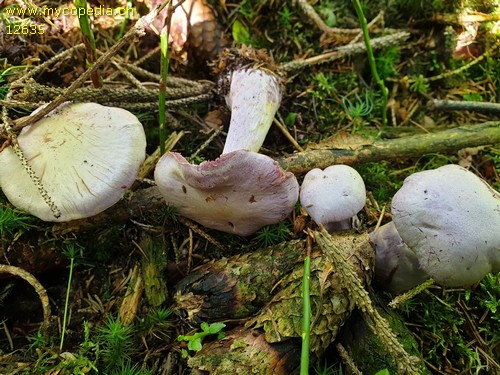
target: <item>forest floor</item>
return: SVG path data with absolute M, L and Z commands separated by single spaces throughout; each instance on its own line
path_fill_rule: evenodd
M 350 1 L 325 0 L 309 1 L 323 22 L 320 26 L 294 1 L 210 1 L 204 27 L 192 30 L 187 45 L 183 34 L 173 27 L 169 52 L 169 77 L 181 77 L 200 84 L 180 104 L 167 100 L 167 131 L 173 149 L 196 163 L 217 158 L 221 154 L 230 115 L 217 85 L 215 54 L 219 48 L 248 46 L 265 51 L 283 73 L 284 94 L 276 119 L 260 152 L 280 161 L 285 168 L 293 153 L 324 148 L 354 149 L 373 142 L 440 132 L 466 125 L 477 125 L 490 121 L 500 121 L 498 112 L 466 110 L 437 110 L 429 103 L 441 99 L 469 102 L 499 103 L 500 95 L 500 10 L 495 1 L 433 1 L 431 5 L 416 1 L 370 1 L 364 8 L 372 39 L 404 31 L 407 35 L 374 50 L 378 73 L 388 90 L 387 123 L 383 124 L 384 103 L 380 88 L 373 78 L 366 52 L 342 52 L 340 47 L 363 41 L 358 19 Z M 0 374 L 190 374 L 187 360 L 195 354 L 178 335 L 192 335 L 201 329 L 178 310 L 172 299 L 176 284 L 198 266 L 208 262 L 307 237 L 297 223 L 303 219 L 299 206 L 285 222 L 266 227 L 250 237 L 241 237 L 207 229 L 177 215 L 172 209 L 157 208 L 136 215 L 110 210 L 109 216 L 86 227 L 82 222 L 64 225 L 47 223 L 14 209 L 0 192 L 0 252 L 5 263 L 17 266 L 35 276 L 49 295 L 50 317 L 44 317 L 38 293 L 26 281 L 5 275 L 0 281 Z M 432 374 L 500 374 L 500 275 L 488 275 L 481 283 L 469 289 L 432 286 L 393 311 L 413 341 L 414 352 Z M 24 117 L 43 102 L 50 102 L 56 96 L 45 89 L 33 95 L 33 84 L 66 89 L 86 71 L 85 48 L 74 48 L 70 55 L 46 66 L 18 88 L 11 85 L 30 70 L 78 45 L 83 39 L 77 17 L 49 12 L 45 18 L 22 15 L 6 10 L 30 2 L 0 1 L 0 98 L 10 120 Z M 454 163 L 472 171 L 500 191 L 500 144 L 483 143 L 469 147 L 453 147 L 389 155 L 385 160 L 354 160 L 353 165 L 365 180 L 368 202 L 359 215 L 358 233 L 367 233 L 391 219 L 390 200 L 410 174 Z M 150 29 L 145 36 L 126 43 L 116 55 L 97 70 L 105 86 L 122 90 L 143 89 L 156 93 L 159 88 L 160 38 Z M 152 1 L 136 1 L 128 19 L 121 14 L 94 16 L 91 21 L 98 52 L 109 51 L 140 16 L 149 13 Z M 157 96 L 141 109 L 134 98 L 123 99 L 119 105 L 133 112 L 145 127 L 149 156 L 159 147 Z M 311 374 L 348 374 L 345 362 L 333 344 L 317 358 L 312 358 Z M 383 310 L 391 299 L 379 279 L 367 289 Z M 383 362 L 367 365 L 362 357 L 351 354 L 366 375 L 390 367 Z M 127 6 L 124 1 L 89 1 L 90 6 L 114 9 Z M 54 1 L 36 3 L 42 9 L 68 9 L 72 5 Z M 289 164 L 300 180 L 311 165 Z M 150 169 L 135 189 L 147 188 L 153 176 Z M 225 320 L 226 330 L 244 324 L 243 318 Z M 10 138 L 0 127 L 0 146 Z M 335 58 L 326 59 L 325 54 L 333 51 Z M 213 326 L 213 333 L 220 333 L 221 327 Z M 161 28 L 164 17 L 153 25 Z M 312 165 L 325 168 L 318 159 Z M 92 87 L 90 79 L 81 87 Z M 355 312 L 350 320 L 360 319 Z

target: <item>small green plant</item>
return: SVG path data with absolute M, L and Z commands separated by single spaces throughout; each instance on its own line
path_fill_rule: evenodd
M 28 351 L 31 352 L 37 350 L 35 349 L 40 349 L 46 347 L 48 343 L 46 338 L 41 329 L 39 329 L 36 333 L 28 337 L 29 342 L 30 340 L 30 344 L 28 347 Z
M 132 348 L 132 325 L 124 326 L 121 322 L 119 318 L 114 318 L 110 316 L 106 324 L 99 329 L 99 337 L 98 341 L 100 342 L 101 352 L 106 368 L 111 369 L 122 366 L 130 361 L 130 357 L 129 354 Z
M 168 336 L 172 324 L 171 315 L 174 309 L 168 308 L 161 308 L 157 309 L 154 309 L 147 314 L 139 326 L 138 329 L 143 332 L 143 336 L 154 336 L 160 338 Z
M 269 225 L 264 227 L 260 229 L 254 237 L 254 241 L 255 240 L 259 246 L 264 247 L 272 246 L 290 239 L 291 235 L 291 230 L 286 222 L 281 222 L 274 225 Z
M 250 32 L 249 32 L 247 27 L 241 22 L 239 20 L 235 20 L 232 26 L 232 35 L 235 42 L 240 43 L 247 45 L 251 45 L 251 41 Z
M 291 26 L 292 16 L 295 14 L 286 6 L 285 6 L 280 10 L 279 15 L 279 21 L 280 25 L 286 28 L 288 28 Z
M 410 91 L 424 95 L 425 94 L 429 91 L 429 84 L 427 79 L 422 75 L 418 75 L 417 77 L 413 78 L 413 81 L 410 86 Z
M 198 351 L 202 349 L 202 339 L 207 336 L 212 335 L 217 335 L 217 338 L 220 339 L 224 337 L 224 332 L 221 330 L 225 327 L 225 323 L 213 323 L 209 324 L 203 321 L 200 326 L 202 331 L 196 333 L 192 335 L 179 335 L 177 339 L 179 341 L 188 341 L 188 349 L 192 351 Z
M 4 236 L 9 235 L 13 236 L 20 232 L 24 231 L 30 228 L 33 220 L 32 216 L 25 216 L 20 212 L 14 209 L 4 206 L 0 206 L 0 237 L 4 238 Z
M 314 374 L 317 375 L 341 375 L 344 373 L 342 369 L 342 366 L 336 363 L 332 365 L 328 366 L 327 364 L 318 363 L 314 369 Z
M 359 166 L 358 170 L 364 179 L 367 190 L 372 192 L 374 199 L 382 204 L 387 203 L 400 187 L 405 176 L 394 176 L 393 172 L 387 162 L 373 162 L 371 163 L 367 163 Z
M 315 375 L 343 375 L 343 371 L 341 365 L 334 364 L 329 366 L 326 364 L 318 364 L 315 368 Z
M 486 295 L 480 301 L 480 305 L 488 310 L 490 314 L 492 320 L 495 320 L 500 323 L 500 314 L 496 313 L 500 310 L 500 274 L 488 274 L 483 280 L 480 285 L 481 289 Z
M 321 72 L 314 75 L 313 78 L 317 83 L 318 87 L 321 91 L 312 91 L 313 95 L 315 95 L 319 99 L 328 99 L 335 91 L 335 83 L 330 75 L 326 75 L 322 72 Z
M 396 74 L 396 65 L 398 62 L 400 57 L 400 53 L 399 48 L 394 46 L 395 47 L 390 47 L 386 49 L 376 58 L 376 66 L 379 73 L 381 79 L 386 79 L 392 77 Z
M 470 92 L 472 93 L 463 94 L 462 96 L 464 100 L 469 101 L 476 101 L 480 102 L 483 101 L 483 98 L 481 94 L 477 93 L 474 93 Z
M 110 374 L 111 375 L 152 375 L 154 374 L 150 371 L 146 369 L 142 369 L 137 366 L 132 366 L 130 362 L 130 361 L 124 364 L 123 364 L 118 368 L 113 370 Z
M 353 133 L 363 128 L 364 122 L 363 118 L 371 116 L 374 108 L 373 101 L 368 92 L 365 92 L 364 98 L 361 98 L 356 92 L 355 96 L 356 100 L 354 103 L 349 99 L 347 97 L 343 97 L 342 104 L 347 116 L 352 123 L 352 131 Z

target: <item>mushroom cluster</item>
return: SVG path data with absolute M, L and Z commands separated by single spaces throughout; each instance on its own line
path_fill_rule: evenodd
M 394 228 L 390 233 L 399 236 L 407 247 L 396 246 L 391 249 L 403 261 L 392 266 L 382 262 L 385 257 L 379 257 L 377 264 L 380 270 L 401 267 L 401 278 L 406 274 L 410 277 L 423 277 L 422 272 L 431 277 L 442 285 L 451 287 L 472 285 L 478 282 L 489 272 L 500 272 L 500 194 L 494 190 L 484 181 L 471 172 L 457 165 L 447 165 L 436 169 L 416 173 L 406 178 L 402 187 L 393 198 L 392 209 Z M 371 235 L 374 242 L 380 244 L 384 236 L 379 233 Z M 419 270 L 415 270 L 415 258 L 418 262 Z M 407 249 L 414 253 L 414 259 Z M 416 278 L 411 284 L 418 283 Z M 383 241 L 394 241 L 387 238 Z M 408 273 L 409 266 L 413 271 Z
M 11 146 L 4 149 L 0 154 L 0 188 L 13 205 L 45 221 L 66 221 L 93 216 L 107 209 L 119 200 L 135 180 L 140 165 L 145 159 L 146 140 L 142 125 L 132 113 L 120 108 L 107 107 L 93 103 L 65 103 L 39 121 L 22 129 L 17 139 L 20 148 L 28 161 L 29 165 L 61 213 L 60 217 L 55 217 L 52 211 L 43 198 Z

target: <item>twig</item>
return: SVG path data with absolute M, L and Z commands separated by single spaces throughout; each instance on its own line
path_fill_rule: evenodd
M 434 279 L 430 278 L 414 288 L 402 294 L 397 296 L 388 304 L 389 306 L 390 307 L 394 309 L 399 308 L 408 300 L 412 298 L 428 288 L 432 285 L 434 284 Z
M 367 26 L 368 30 L 370 30 L 373 26 L 374 25 L 381 21 L 382 25 L 384 22 L 384 11 L 380 11 L 378 15 L 370 21 Z M 357 34 L 354 38 L 350 43 L 351 44 L 358 42 L 363 37 L 363 33 L 361 29 L 361 32 Z
M 91 75 L 95 71 L 105 63 L 109 61 L 122 47 L 138 36 L 144 35 L 144 27 L 142 23 L 144 17 L 142 17 L 131 30 L 128 31 L 121 40 L 111 47 L 110 49 L 97 59 L 95 63 L 80 76 L 65 90 L 50 103 L 38 112 L 27 117 L 22 118 L 14 122 L 17 128 L 26 126 L 40 120 L 50 112 L 56 108 L 66 100 L 68 96 L 83 84 Z
M 279 128 L 282 133 L 290 142 L 294 147 L 297 150 L 301 152 L 305 150 L 298 144 L 298 143 L 285 126 L 279 121 L 275 118 L 273 121 L 275 125 Z
M 34 288 L 36 292 L 39 296 L 42 306 L 44 320 L 42 324 L 42 329 L 45 334 L 49 325 L 50 321 L 51 312 L 48 295 L 44 287 L 40 283 L 33 275 L 26 271 L 21 268 L 13 266 L 8 265 L 0 264 L 0 273 L 7 273 L 21 278 L 30 284 Z
M 218 248 L 223 251 L 227 248 L 223 244 L 208 234 L 203 230 L 199 228 L 198 224 L 197 224 L 190 220 L 184 217 L 180 216 L 179 215 L 178 220 L 178 221 L 196 233 L 204 238 Z
M 473 101 L 462 101 L 433 99 L 428 102 L 427 106 L 430 110 L 441 111 L 466 111 L 477 112 L 495 115 L 500 114 L 500 104 L 498 103 L 483 102 Z
M 284 64 L 282 68 L 285 73 L 290 74 L 298 73 L 302 69 L 318 64 L 326 63 L 346 57 L 366 52 L 366 47 L 364 43 L 355 43 L 339 47 L 333 51 L 306 59 L 298 59 Z M 396 32 L 386 36 L 371 39 L 371 45 L 373 49 L 377 49 L 399 44 L 408 38 L 410 34 L 407 32 Z
M 342 344 L 338 343 L 336 346 L 338 352 L 343 362 L 349 370 L 351 374 L 356 375 L 362 375 L 362 373 L 357 367 L 354 362 L 352 358 Z
M 191 161 L 198 156 L 200 152 L 204 149 L 222 132 L 223 128 L 224 127 L 220 126 L 212 131 L 212 133 L 206 141 L 200 146 L 191 155 L 188 159 Z
M 484 145 L 490 145 L 500 143 L 500 122 L 487 122 L 477 125 L 468 125 L 440 132 L 372 142 L 373 143 L 348 148 L 320 149 L 315 149 L 297 153 L 290 156 L 277 159 L 282 168 L 297 175 L 303 174 L 314 168 L 319 168 L 323 169 L 334 164 L 356 165 L 362 163 L 384 160 L 393 160 L 412 157 L 418 157 L 428 153 L 444 153 L 455 152 L 463 148 Z

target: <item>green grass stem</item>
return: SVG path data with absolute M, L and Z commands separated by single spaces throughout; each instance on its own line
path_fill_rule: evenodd
M 307 255 L 304 260 L 304 266 L 302 287 L 303 305 L 302 335 L 301 359 L 300 370 L 300 375 L 308 375 L 309 371 L 310 343 L 310 319 L 311 315 L 310 294 L 310 280 L 311 260 L 310 255 Z
M 80 28 L 84 37 L 84 42 L 86 50 L 86 62 L 87 68 L 91 67 L 95 62 L 97 58 L 96 47 L 94 35 L 92 31 L 88 14 L 87 9 L 87 0 L 75 0 L 75 6 L 77 10 L 78 17 Z M 102 81 L 97 71 L 91 75 L 92 82 L 95 88 L 99 88 L 102 87 Z
M 352 0 L 355 9 L 358 17 L 363 34 L 365 44 L 369 63 L 371 69 L 372 75 L 378 85 L 379 85 L 382 92 L 382 121 L 384 128 L 387 124 L 387 115 L 386 110 L 388 99 L 388 90 L 383 81 L 380 77 L 378 73 L 374 56 L 372 47 L 370 42 L 370 38 L 368 29 L 366 17 L 365 17 L 359 0 Z
M 71 244 L 66 249 L 65 253 L 70 259 L 69 272 L 65 302 L 64 308 L 63 319 L 60 344 L 59 348 L 61 352 L 63 348 L 65 336 L 67 321 L 69 306 L 69 302 L 70 292 L 73 274 L 75 255 L 76 257 L 76 247 Z
M 124 18 L 120 26 L 120 30 L 116 38 L 117 41 L 121 39 L 123 36 L 124 35 L 127 24 L 130 18 L 129 13 L 129 11 L 126 11 L 125 14 Z M 133 0 L 128 0 L 127 3 L 126 7 L 129 9 L 132 9 L 133 5 Z
M 160 66 L 161 81 L 159 93 L 159 135 L 160 153 L 162 156 L 165 152 L 165 149 L 166 131 L 165 132 L 166 118 L 165 114 L 166 106 L 166 96 L 167 82 L 169 62 L 168 55 L 168 45 L 169 41 L 168 34 L 165 27 L 161 32 L 160 41 L 161 56 L 160 60 L 161 68 Z

